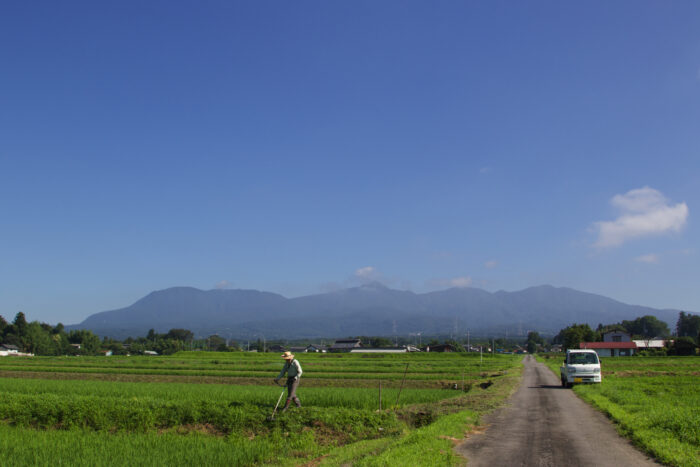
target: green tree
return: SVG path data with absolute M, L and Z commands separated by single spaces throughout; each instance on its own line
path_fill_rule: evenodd
M 379 348 L 393 347 L 393 343 L 390 339 L 383 337 L 372 337 L 374 338 L 370 338 L 366 341 L 371 345 L 369 346 Z
M 24 349 L 24 344 L 21 338 L 20 338 L 16 335 L 12 333 L 8 333 L 4 335 L 3 340 L 3 344 L 11 345 L 15 345 L 16 346 L 23 351 Z
M 0 315 L 0 338 L 4 335 L 5 331 L 8 326 L 8 324 L 6 320 Z
M 194 335 L 190 330 L 184 329 L 170 329 L 168 333 L 165 336 L 166 339 L 170 339 L 177 340 L 184 342 L 189 342 L 193 339 Z
M 644 338 L 665 337 L 670 335 L 670 331 L 666 323 L 651 315 L 647 315 L 637 318 L 632 321 L 623 320 L 621 324 L 630 334 Z
M 676 337 L 673 347 L 673 352 L 677 355 L 695 355 L 697 346 L 694 339 L 688 336 Z
M 598 338 L 598 334 L 590 328 L 589 324 L 574 324 L 561 330 L 559 334 L 554 338 L 554 342 L 562 344 L 565 350 L 570 349 L 578 349 L 581 342 L 595 342 Z
M 540 345 L 544 344 L 544 339 L 540 337 L 539 333 L 534 331 L 529 331 L 527 339 L 527 349 L 528 353 L 535 353 Z
M 208 345 L 208 349 L 214 349 L 218 350 L 221 347 L 226 347 L 226 340 L 218 335 L 214 334 L 215 335 L 210 335 L 207 339 Z M 262 345 L 258 350 L 261 351 L 262 349 Z
M 20 311 L 15 317 L 13 324 L 16 335 L 21 338 L 25 336 L 26 334 L 28 324 L 25 317 L 24 313 Z
M 36 355 L 56 355 L 58 350 L 54 342 L 51 338 L 51 334 L 44 329 L 36 320 L 27 325 L 24 338 L 27 351 Z
M 89 355 L 96 355 L 101 347 L 101 343 L 99 337 L 88 330 L 71 330 L 67 337 L 70 344 L 80 344 L 81 348 L 78 354 Z
M 676 326 L 676 332 L 677 336 L 682 337 L 690 337 L 694 339 L 700 334 L 700 315 L 693 315 L 689 313 L 681 312 L 680 311 L 678 320 Z

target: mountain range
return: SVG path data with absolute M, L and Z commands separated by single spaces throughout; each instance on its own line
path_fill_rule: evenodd
M 513 292 L 498 291 L 493 293 L 477 288 L 454 288 L 422 294 L 392 289 L 377 282 L 331 292 L 288 299 L 276 293 L 253 290 L 201 290 L 189 287 L 175 287 L 153 292 L 128 307 L 93 314 L 79 324 L 67 326 L 68 329 L 88 329 L 100 335 L 120 339 L 145 335 L 150 328 L 162 334 L 173 328 L 190 329 L 198 338 L 213 334 L 232 339 L 249 339 L 263 336 L 267 339 L 291 339 L 369 335 L 378 336 L 407 335 L 419 332 L 423 335 L 464 335 L 468 331 L 473 335 L 525 335 L 531 329 L 550 336 L 572 323 L 587 323 L 593 327 L 632 319 L 650 314 L 668 323 L 670 330 L 674 329 L 679 310 L 661 309 L 627 304 L 602 296 L 567 288 L 544 285 Z

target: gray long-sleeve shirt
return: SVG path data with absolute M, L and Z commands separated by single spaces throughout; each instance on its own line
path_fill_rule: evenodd
M 297 360 L 295 358 L 290 362 L 286 362 L 282 370 L 278 376 L 278 379 L 282 378 L 286 372 L 289 377 L 300 377 L 302 374 L 302 370 L 301 366 Z

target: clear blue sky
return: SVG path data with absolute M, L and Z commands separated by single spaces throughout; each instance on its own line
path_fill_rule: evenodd
M 458 286 L 510 291 L 543 284 L 571 287 L 635 304 L 700 311 L 700 237 L 696 220 L 700 202 L 700 3 L 648 1 L 588 2 L 424 2 L 374 0 L 345 2 L 229 1 L 5 2 L 0 8 L 0 315 L 11 320 L 20 309 L 33 321 L 75 323 L 96 312 L 127 306 L 153 290 L 174 286 L 254 288 L 297 297 L 377 279 L 392 287 L 420 292 Z

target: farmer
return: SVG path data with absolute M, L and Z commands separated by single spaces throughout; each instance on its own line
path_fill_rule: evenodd
M 287 378 L 286 385 L 288 393 L 285 405 L 281 412 L 285 412 L 293 399 L 297 407 L 302 407 L 299 399 L 296 395 L 296 390 L 299 384 L 300 378 L 302 374 L 302 369 L 299 363 L 291 352 L 287 351 L 281 355 L 286 361 L 284 366 L 277 378 L 275 378 L 276 383 L 283 377 L 286 372 Z

